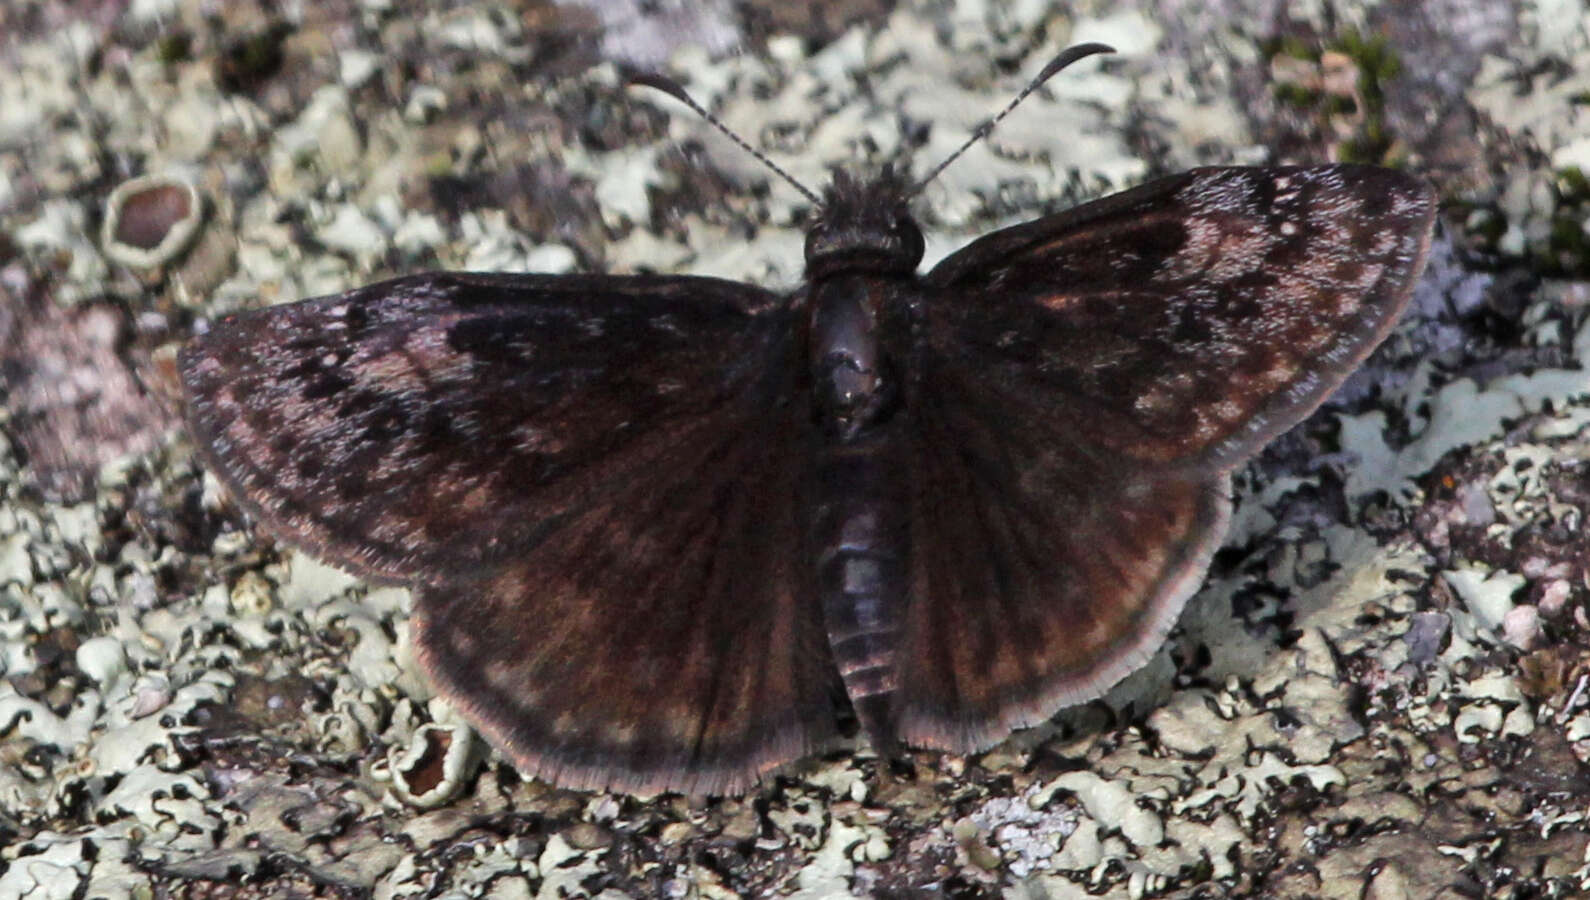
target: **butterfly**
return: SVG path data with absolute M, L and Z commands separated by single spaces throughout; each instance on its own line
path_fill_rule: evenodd
M 1198 168 L 981 237 L 919 276 L 924 239 L 907 206 L 918 185 L 890 172 L 869 181 L 840 172 L 821 197 L 805 243 L 806 283 L 790 295 L 724 279 L 669 275 L 419 274 L 223 319 L 179 355 L 190 429 L 201 457 L 267 531 L 368 580 L 413 588 L 413 644 L 433 684 L 522 771 L 566 787 L 717 794 L 745 792 L 774 769 L 832 744 L 847 706 L 880 753 L 910 746 L 970 754 L 1104 691 L 1151 658 L 1205 574 L 1231 515 L 1229 473 L 1316 407 L 1390 331 L 1423 267 L 1436 211 L 1431 187 L 1412 175 L 1359 165 Z M 1031 87 L 1077 58 L 1109 48 L 1086 44 L 1061 55 Z

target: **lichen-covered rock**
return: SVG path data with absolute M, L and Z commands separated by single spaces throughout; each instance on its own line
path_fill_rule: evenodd
M 266 8 L 137 3 L 118 13 L 25 0 L 8 10 L 0 64 L 0 525 L 0 895 L 36 898 L 178 894 L 559 897 L 961 896 L 978 897 L 1573 895 L 1590 889 L 1590 614 L 1590 490 L 1590 291 L 1584 287 L 1590 108 L 1576 102 L 1590 71 L 1590 43 L 1579 5 L 1417 4 L 1337 4 L 1330 19 L 1303 7 L 1276 21 L 1250 2 L 1206 7 L 1165 3 L 1086 13 L 1034 2 L 772 4 L 464 6 L 421 16 L 380 1 L 283 20 Z M 970 759 L 916 753 L 899 769 L 852 744 L 789 768 L 750 798 L 635 797 L 565 791 L 519 777 L 434 697 L 411 656 L 407 590 L 369 585 L 253 533 L 176 428 L 167 370 L 175 343 L 216 316 L 427 268 L 694 272 L 791 287 L 799 278 L 806 201 L 707 125 L 661 96 L 623 86 L 622 65 L 660 67 L 799 179 L 820 188 L 832 167 L 900 162 L 920 176 L 999 108 L 1064 44 L 1109 41 L 1122 52 L 1050 83 L 923 192 L 930 262 L 988 230 L 1189 165 L 1371 159 L 1428 172 L 1451 207 L 1407 322 L 1326 408 L 1236 475 L 1238 512 L 1212 573 L 1164 650 L 1108 696 Z
M 204 218 L 205 208 L 202 197 L 191 180 L 173 175 L 154 175 L 135 178 L 118 185 L 107 197 L 100 242 L 107 256 L 123 265 L 146 270 L 170 263 L 192 242 Z

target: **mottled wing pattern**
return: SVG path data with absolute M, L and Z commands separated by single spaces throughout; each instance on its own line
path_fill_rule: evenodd
M 793 332 L 786 302 L 757 288 L 705 278 L 448 274 L 416 276 L 234 317 L 195 342 L 180 357 L 192 431 L 207 462 L 273 533 L 357 573 L 416 586 L 416 648 L 438 687 L 526 770 L 571 785 L 714 791 L 743 789 L 761 772 L 820 746 L 832 732 L 834 676 L 808 575 L 799 566 L 798 490 L 804 474 L 808 400 L 793 384 Z
M 944 300 L 927 308 L 929 341 L 939 354 L 968 355 L 983 361 L 976 392 L 986 401 L 1038 409 L 1057 431 L 1084 434 L 1089 444 L 1108 453 L 1211 470 L 1234 465 L 1305 416 L 1376 346 L 1399 316 L 1426 255 L 1436 206 L 1430 186 L 1414 176 L 1375 167 L 1336 165 L 1317 167 L 1211 168 L 1193 170 L 978 239 L 937 266 L 926 279 Z
M 915 421 L 912 594 L 901 639 L 902 694 L 896 727 L 907 742 L 963 752 L 987 747 L 1013 728 L 1043 720 L 1060 707 L 1097 697 L 1151 656 L 1198 585 L 1226 527 L 1228 470 L 1311 411 L 1381 339 L 1395 321 L 1423 264 L 1436 207 L 1428 186 L 1412 177 L 1369 167 L 1197 169 L 978 240 L 929 274 L 921 357 L 910 405 Z
M 724 428 L 730 399 L 772 387 L 769 373 L 784 368 L 789 317 L 775 295 L 727 281 L 674 277 L 598 277 L 437 273 L 400 278 L 345 293 L 229 317 L 186 348 L 180 360 L 192 432 L 206 461 L 255 517 L 306 550 L 365 576 L 393 580 L 479 571 L 513 559 L 607 493 L 651 474 L 673 454 Z

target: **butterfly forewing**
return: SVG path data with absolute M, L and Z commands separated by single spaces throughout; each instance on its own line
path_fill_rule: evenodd
M 1054 433 L 1082 441 L 1102 452 L 1214 470 L 1234 465 L 1306 415 L 1378 344 L 1400 313 L 1425 257 L 1435 209 L 1433 194 L 1423 180 L 1383 168 L 1341 166 L 1198 169 L 984 237 L 946 259 L 927 277 L 935 292 L 925 305 L 929 360 L 962 355 L 980 360 L 977 392 L 983 399 L 1047 421 Z
M 797 510 L 810 420 L 793 356 L 796 335 L 783 300 L 749 286 L 702 278 L 430 274 L 231 318 L 187 349 L 180 360 L 193 431 L 211 466 L 271 532 L 356 572 L 416 586 L 416 648 L 433 681 L 522 767 L 565 785 L 716 792 L 744 790 L 762 771 L 813 750 L 832 735 L 834 675 L 803 560 Z
M 247 313 L 225 320 L 187 349 L 181 359 L 191 428 L 209 463 L 255 516 L 292 542 L 363 575 L 400 581 L 472 574 L 514 558 L 600 498 L 667 471 L 674 454 L 703 440 L 730 399 L 778 389 L 769 378 L 788 380 L 790 328 L 782 301 L 751 286 L 705 278 L 444 274 L 407 277 L 324 298 Z

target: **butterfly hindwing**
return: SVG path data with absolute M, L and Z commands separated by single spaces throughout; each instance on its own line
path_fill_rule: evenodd
M 1052 435 L 1000 407 L 981 406 L 963 394 L 973 364 L 924 372 L 917 390 L 910 467 L 915 488 L 912 510 L 911 595 L 901 639 L 901 685 L 897 729 L 906 743 L 964 753 L 984 749 L 1016 729 L 1041 722 L 1063 707 L 1093 699 L 1146 662 L 1168 634 L 1189 595 L 1197 588 L 1227 526 L 1229 485 L 1226 476 L 1160 472 L 1126 457 L 1108 457 Z
M 1436 206 L 1429 185 L 1413 176 L 1372 166 L 1199 168 L 984 237 L 941 262 L 926 279 L 938 294 L 926 304 L 926 331 L 932 357 L 969 356 L 982 361 L 976 391 L 986 403 L 1005 401 L 1109 453 L 1212 470 L 1233 466 L 1308 414 L 1375 347 L 1398 318 L 1425 257 Z
M 416 647 L 433 680 L 523 771 L 569 787 L 738 794 L 769 769 L 819 749 L 835 734 L 834 697 L 839 689 L 802 547 L 802 524 L 797 503 L 805 473 L 806 412 L 786 404 L 773 415 L 745 413 L 739 428 L 711 431 L 666 469 L 614 492 L 568 519 L 522 557 L 484 581 L 421 587 L 416 604 Z

